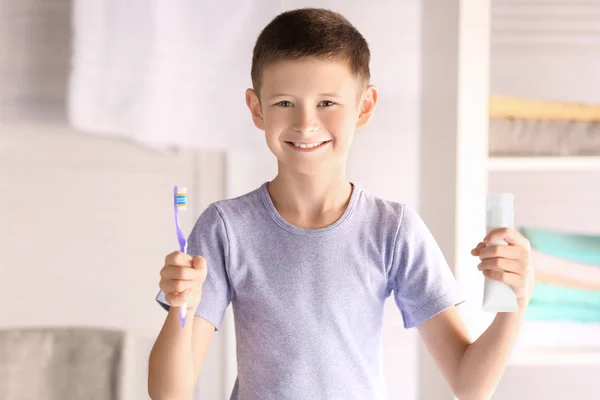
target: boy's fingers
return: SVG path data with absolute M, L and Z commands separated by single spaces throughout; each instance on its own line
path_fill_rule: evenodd
M 496 258 L 490 258 L 481 262 L 478 266 L 479 270 L 497 271 L 501 271 L 510 272 L 515 274 L 522 275 L 524 270 L 522 264 L 517 261 L 513 260 L 504 259 Z
M 205 259 L 201 256 L 194 256 L 192 260 L 192 265 L 194 269 L 199 270 L 205 268 L 206 268 L 207 264 Z
M 493 230 L 486 235 L 483 242 L 489 243 L 493 243 L 497 241 L 504 240 L 509 244 L 512 245 L 527 247 L 529 246 L 529 242 L 521 233 L 516 230 L 508 228 L 499 228 Z
M 169 265 L 167 265 L 161 270 L 160 275 L 161 277 L 169 279 L 182 280 L 192 280 L 198 278 L 198 271 L 193 268 Z
M 480 259 L 484 260 L 490 258 L 504 258 L 514 260 L 519 260 L 525 257 L 525 252 L 523 247 L 517 246 L 495 245 L 485 247 L 480 250 L 479 255 Z
M 503 282 L 507 284 L 512 287 L 515 291 L 517 297 L 524 297 L 527 293 L 527 289 L 525 285 L 525 281 L 518 275 L 513 273 L 496 270 L 484 270 L 483 273 L 488 278 Z
M 179 293 L 189 289 L 193 287 L 193 280 L 175 280 L 166 278 L 162 278 L 159 286 L 162 291 L 166 293 Z
M 207 261 L 204 258 L 200 256 L 196 256 L 193 260 L 193 264 L 194 270 L 198 273 L 198 277 L 202 286 L 208 275 Z
M 165 261 L 165 265 L 172 265 L 177 266 L 192 267 L 192 258 L 189 254 L 178 251 L 176 251 L 166 256 Z
M 471 254 L 475 256 L 479 255 L 481 251 L 481 250 L 485 248 L 485 244 L 484 242 L 480 242 L 475 248 L 471 250 Z
M 185 303 L 187 298 L 191 292 L 191 289 L 185 290 L 187 291 L 176 293 L 165 293 L 165 299 L 170 306 L 177 307 Z

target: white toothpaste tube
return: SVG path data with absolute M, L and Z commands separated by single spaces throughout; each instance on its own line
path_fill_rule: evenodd
M 485 277 L 483 299 L 483 310 L 487 312 L 518 312 L 517 296 L 513 288 L 509 285 L 505 283 Z M 487 202 L 486 234 L 495 229 L 502 227 L 514 228 L 514 195 L 510 193 L 499 193 L 501 194 L 488 195 Z M 486 246 L 497 245 L 507 245 L 507 241 L 502 240 L 491 243 Z

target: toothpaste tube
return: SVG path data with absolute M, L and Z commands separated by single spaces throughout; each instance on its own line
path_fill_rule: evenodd
M 518 312 L 517 296 L 513 288 L 509 285 L 505 283 L 485 277 L 483 300 L 483 310 L 487 312 Z M 514 195 L 507 192 L 488 196 L 487 203 L 486 234 L 495 229 L 502 227 L 514 228 Z M 488 243 L 487 246 L 496 245 L 508 245 L 507 241 L 502 240 L 492 243 Z

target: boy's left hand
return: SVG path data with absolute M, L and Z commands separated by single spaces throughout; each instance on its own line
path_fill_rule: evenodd
M 486 277 L 496 280 L 504 282 L 513 287 L 517 296 L 519 308 L 525 308 L 533 291 L 534 281 L 534 273 L 533 268 L 530 263 L 530 243 L 521 233 L 515 230 L 507 228 L 498 228 L 490 232 L 475 248 L 471 250 L 471 254 L 480 258 L 481 262 L 478 267 Z M 507 241 L 508 245 L 491 245 L 486 248 L 486 244 L 495 242 L 501 240 Z

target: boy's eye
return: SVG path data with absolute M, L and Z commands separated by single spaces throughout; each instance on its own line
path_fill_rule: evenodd
M 335 103 L 331 101 L 325 100 L 326 101 L 321 101 L 319 104 L 320 107 L 329 107 L 335 104 Z
M 291 107 L 294 105 L 289 101 L 281 101 L 277 103 L 274 105 L 281 107 L 288 108 L 286 107 Z M 326 100 L 318 103 L 318 106 L 321 107 L 329 107 L 336 104 L 334 102 L 327 100 Z

